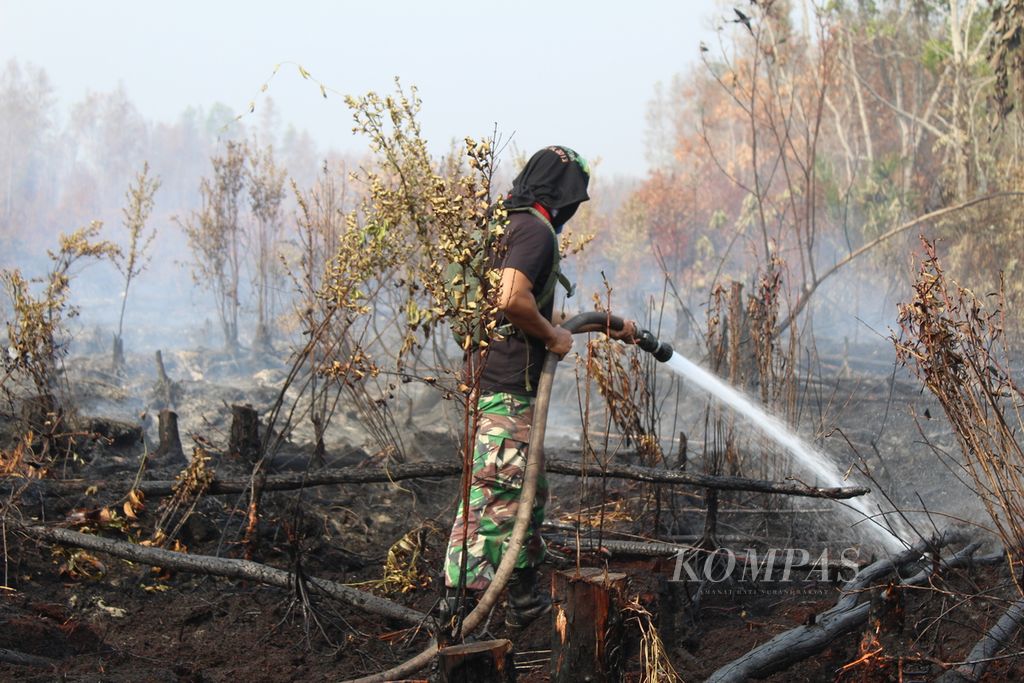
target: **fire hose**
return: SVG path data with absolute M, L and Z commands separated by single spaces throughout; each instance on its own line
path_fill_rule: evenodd
M 510 540 L 492 580 L 475 607 L 463 620 L 461 632 L 470 633 L 480 625 L 493 608 L 511 575 L 529 528 L 539 475 L 544 471 L 544 459 L 543 446 L 555 370 L 560 359 L 556 354 L 547 352 L 539 381 L 522 491 Z M 405 678 L 428 665 L 438 651 L 437 639 L 433 639 L 425 649 L 407 661 L 386 671 L 350 681 L 345 683 L 380 683 Z M 605 313 L 594 311 L 579 314 L 561 323 L 561 327 L 574 334 L 623 329 L 624 319 Z M 647 330 L 638 330 L 636 344 L 640 349 L 652 354 L 660 362 L 665 362 L 674 355 L 671 346 L 659 340 Z

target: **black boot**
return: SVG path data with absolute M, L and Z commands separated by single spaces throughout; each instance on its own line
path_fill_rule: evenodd
M 551 599 L 545 592 L 538 590 L 537 582 L 538 576 L 538 569 L 530 567 L 513 571 L 507 584 L 508 594 L 505 622 L 509 628 L 524 628 L 539 617 L 548 613 L 551 609 Z
M 458 590 L 453 588 L 447 588 L 437 607 L 438 622 L 441 627 L 440 631 L 448 636 L 454 631 L 456 624 L 456 616 L 459 616 L 459 622 L 474 609 L 478 603 L 478 596 L 475 591 L 466 591 L 462 599 L 462 607 L 461 614 L 457 615 L 459 608 L 459 599 Z
M 447 621 L 454 617 L 459 606 L 459 599 L 458 590 L 453 588 L 448 588 L 440 601 L 438 608 L 438 615 L 441 622 Z M 474 591 L 466 591 L 462 599 L 462 615 L 463 617 L 471 612 L 478 603 L 478 597 Z

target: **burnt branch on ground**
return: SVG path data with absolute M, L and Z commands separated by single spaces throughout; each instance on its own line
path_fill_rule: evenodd
M 961 530 L 948 530 L 927 541 L 923 541 L 892 558 L 880 560 L 864 568 L 842 587 L 842 596 L 834 607 L 816 616 L 812 622 L 784 632 L 717 670 L 707 679 L 709 683 L 729 683 L 764 677 L 787 668 L 819 652 L 843 635 L 854 632 L 867 621 L 871 603 L 860 600 L 866 589 L 907 566 L 919 562 L 926 551 L 937 555 L 941 548 L 966 541 L 967 535 Z M 972 542 L 948 559 L 935 562 L 929 567 L 902 581 L 902 585 L 924 585 L 937 572 L 969 564 L 981 544 Z
M 551 459 L 546 462 L 546 470 L 551 473 L 579 476 L 617 478 L 654 483 L 689 485 L 720 490 L 747 491 L 827 499 L 847 499 L 867 494 L 871 489 L 864 487 L 813 487 L 798 483 L 772 481 L 730 476 L 715 476 L 628 465 L 610 465 L 600 468 L 586 468 L 578 462 L 565 459 Z M 457 463 L 411 463 L 394 465 L 383 469 L 356 467 L 318 470 L 314 472 L 268 475 L 263 489 L 281 491 L 347 483 L 379 483 L 411 479 L 453 477 L 461 474 L 461 465 Z M 32 487 L 48 495 L 69 495 L 93 487 L 97 491 L 126 492 L 134 488 L 151 497 L 171 495 L 175 481 L 96 480 L 25 480 L 19 477 L 5 477 L 6 481 L 16 486 L 30 483 Z M 223 479 L 214 477 L 207 490 L 207 494 L 228 494 L 249 491 L 251 478 Z M 570 455 L 570 451 L 554 451 L 562 455 Z
M 35 525 L 16 526 L 9 523 L 8 527 L 38 540 L 110 554 L 118 558 L 171 570 L 249 580 L 288 589 L 295 587 L 296 576 L 291 572 L 248 560 L 189 554 L 76 532 L 68 529 Z M 366 612 L 411 625 L 421 625 L 426 619 L 426 615 L 388 600 L 333 581 L 307 577 L 307 582 L 322 593 L 352 605 Z

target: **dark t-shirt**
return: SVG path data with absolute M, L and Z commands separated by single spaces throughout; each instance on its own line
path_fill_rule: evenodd
M 482 373 L 480 387 L 482 392 L 506 392 L 532 396 L 536 395 L 536 390 L 546 352 L 544 342 L 518 331 L 515 334 L 491 343 Z M 529 212 L 514 212 L 509 214 L 509 222 L 504 240 L 504 252 L 500 267 L 513 268 L 525 274 L 531 282 L 534 298 L 539 297 L 552 271 L 554 251 L 557 247 L 556 239 L 550 227 Z M 540 311 L 546 319 L 551 320 L 553 308 L 553 296 Z M 499 326 L 508 322 L 501 318 Z

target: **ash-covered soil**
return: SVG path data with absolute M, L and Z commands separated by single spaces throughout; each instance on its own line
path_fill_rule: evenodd
M 62 525 L 124 540 L 145 541 L 162 513 L 161 499 L 147 499 L 134 520 L 98 521 L 96 510 L 123 510 L 124 498 L 113 490 L 88 491 L 88 481 L 124 478 L 173 479 L 182 468 L 151 456 L 157 445 L 156 412 L 162 398 L 155 389 L 152 356 L 133 356 L 125 376 L 110 374 L 103 357 L 77 357 L 67 364 L 79 414 L 95 429 L 116 419 L 127 437 L 82 439 L 76 458 L 48 476 L 83 479 L 82 489 L 52 496 L 35 487 L 8 501 L 3 539 L 4 590 L 0 592 L 0 649 L 0 679 L 34 681 L 238 681 L 341 680 L 391 667 L 425 646 L 432 622 L 417 631 L 328 598 L 244 581 L 168 572 L 94 553 L 42 544 L 11 528 L 18 522 Z M 265 491 L 258 537 L 245 547 L 246 494 L 204 495 L 182 528 L 179 540 L 189 553 L 243 558 L 371 590 L 427 614 L 438 599 L 439 571 L 457 494 L 457 478 L 319 486 L 293 491 Z M 650 614 L 664 641 L 664 650 L 684 681 L 698 680 L 786 629 L 808 622 L 837 601 L 838 578 L 761 591 L 708 591 L 695 607 L 680 584 L 671 584 L 676 561 L 608 550 L 576 553 L 571 543 L 578 523 L 584 540 L 695 542 L 703 532 L 705 499 L 701 490 L 613 480 L 551 476 L 553 492 L 548 514 L 552 552 L 542 576 L 577 563 L 628 573 L 631 594 Z M 831 454 L 840 470 L 851 470 L 850 483 L 868 480 L 882 508 L 900 507 L 911 525 L 926 532 L 955 518 L 981 520 L 980 507 L 936 455 L 947 454 L 954 470 L 956 445 L 938 406 L 901 370 L 894 371 L 881 346 L 823 359 L 801 388 L 797 406 L 804 436 Z M 863 657 L 862 632 L 838 639 L 829 649 L 771 677 L 772 681 L 887 680 L 932 680 L 946 663 L 963 660 L 979 636 L 997 620 L 1017 592 L 1004 568 L 991 566 L 955 570 L 930 588 L 904 591 L 901 623 L 886 633 L 885 650 L 846 670 L 842 667 Z M 265 420 L 288 368 L 269 357 L 243 362 L 205 351 L 164 353 L 186 453 L 196 439 L 212 453 L 209 465 L 218 478 L 248 478 L 253 465 L 226 452 L 232 404 L 251 404 Z M 860 565 L 880 556 L 877 545 L 830 501 L 723 492 L 719 499 L 718 545 L 736 549 L 799 548 L 815 554 L 852 548 Z M 381 450 L 357 405 L 341 406 L 329 428 L 326 461 L 310 466 L 312 431 L 308 424 L 297 424 L 271 471 L 290 472 L 354 466 L 379 469 L 398 454 Z M 412 386 L 392 412 L 404 462 L 450 462 L 457 457 L 457 405 Z M 570 372 L 561 372 L 548 448 L 578 448 L 584 437 L 632 464 L 629 447 L 601 434 L 603 413 L 595 406 L 588 431 L 582 428 Z M 545 618 L 518 633 L 507 630 L 499 606 L 487 633 L 514 640 L 521 681 L 547 681 L 552 626 Z M 704 395 L 684 392 L 662 414 L 662 433 L 689 433 L 688 470 L 702 470 Z M 741 434 L 743 475 L 802 478 L 754 436 Z M 627 679 L 640 680 L 640 636 L 635 621 L 627 622 Z M 992 664 L 985 681 L 1024 679 L 1024 667 L 1011 657 Z M 7 450 L 13 447 L 16 426 L 8 420 L 1 425 Z M 983 553 L 993 549 L 992 540 L 977 531 Z

